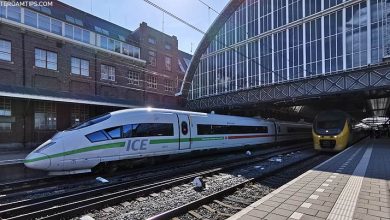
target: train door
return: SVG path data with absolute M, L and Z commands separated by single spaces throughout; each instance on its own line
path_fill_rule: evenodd
M 274 142 L 277 142 L 278 140 L 278 136 L 280 131 L 280 127 L 279 123 L 273 122 L 274 128 L 275 129 L 274 132 Z
M 191 146 L 191 133 L 189 129 L 190 129 L 190 123 L 189 116 L 187 115 L 182 114 L 178 114 L 179 130 L 179 148 L 180 150 L 189 149 Z

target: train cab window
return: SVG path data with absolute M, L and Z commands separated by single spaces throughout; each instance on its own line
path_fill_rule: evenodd
M 98 132 L 91 133 L 85 136 L 90 140 L 88 141 L 95 142 L 96 142 L 108 140 L 108 138 L 104 133 L 103 131 L 96 131 Z
M 187 135 L 188 133 L 188 126 L 187 122 L 183 121 L 181 124 L 181 126 L 182 134 Z
M 131 124 L 127 125 L 124 125 L 122 128 L 122 137 L 125 138 L 131 138 L 133 135 L 132 136 L 133 132 L 133 125 Z
M 105 129 L 105 131 L 111 138 L 112 139 L 117 139 L 121 138 L 121 127 L 115 127 L 113 128 Z

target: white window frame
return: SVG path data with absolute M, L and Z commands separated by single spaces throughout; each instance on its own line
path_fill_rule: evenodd
M 167 79 L 165 79 L 165 91 L 168 92 L 172 92 L 174 91 L 173 84 L 174 84 L 173 80 Z
M 167 56 L 165 58 L 165 70 L 170 71 L 172 71 L 172 58 Z
M 1 60 L 3 61 L 7 61 L 11 62 L 12 60 L 12 42 L 7 40 L 1 39 L 0 40 L 0 55 L 4 55 L 5 55 L 5 59 L 2 59 L 1 57 L 3 56 L 0 56 L 0 61 Z M 5 45 L 9 44 L 9 48 Z
M 147 75 L 147 87 L 150 88 L 157 89 L 157 77 L 153 75 Z
M 140 77 L 140 76 L 139 72 L 129 71 L 129 84 L 135 85 L 139 85 Z
M 51 102 L 39 102 L 35 104 L 34 109 L 34 129 L 37 130 L 56 130 L 57 124 L 56 118 L 57 116 L 56 108 L 56 104 Z M 36 116 L 40 115 L 41 117 L 39 118 Z M 37 120 L 40 119 L 42 120 Z
M 71 57 L 71 74 L 75 75 L 79 75 L 88 77 L 89 75 L 89 61 L 87 60 L 82 59 L 75 57 Z M 77 63 L 74 63 L 75 62 Z M 74 71 L 75 70 L 77 71 Z
M 2 97 L 4 98 L 0 98 L 0 116 L 12 117 L 12 106 L 11 99 L 9 99 Z M 12 128 L 12 123 L 1 123 L 0 121 L 0 132 L 11 132 Z
M 148 59 L 150 63 L 151 66 L 156 67 L 157 63 L 157 60 L 156 51 L 150 50 L 148 52 Z M 153 54 L 155 55 L 152 55 Z
M 115 81 L 115 67 L 103 64 L 101 64 L 101 79 L 104 80 Z
M 58 68 L 58 56 L 56 52 L 54 52 L 38 48 L 35 48 L 35 67 L 43 68 L 47 69 L 54 70 L 56 71 Z M 39 51 L 43 52 L 44 56 L 44 58 L 42 59 L 37 59 L 37 52 L 39 52 Z M 55 62 L 51 60 L 49 62 L 49 59 L 51 55 L 55 56 Z M 44 66 L 40 66 L 38 62 L 37 64 L 37 61 L 40 61 L 45 64 Z M 55 65 L 55 68 L 51 68 L 51 66 L 52 64 Z M 50 63 L 51 65 L 49 65 Z

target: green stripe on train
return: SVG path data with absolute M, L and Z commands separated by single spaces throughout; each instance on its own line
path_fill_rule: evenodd
M 87 152 L 98 150 L 107 149 L 118 148 L 123 147 L 125 146 L 125 142 L 116 142 L 118 143 L 114 143 L 101 145 L 87 147 L 73 150 L 55 154 L 51 155 L 34 158 L 35 159 L 24 160 L 24 163 L 29 163 L 47 159 L 60 157 L 70 155 Z M 185 138 L 181 139 L 182 142 L 199 141 L 224 140 L 224 137 L 200 137 L 198 138 Z M 159 139 L 155 140 L 150 140 L 150 144 L 158 144 L 171 143 L 175 143 L 179 142 L 180 139 Z
M 114 143 L 101 145 L 87 147 L 73 150 L 55 154 L 46 156 L 39 157 L 32 159 L 28 160 L 24 160 L 24 163 L 28 163 L 42 160 L 51 158 L 55 158 L 63 156 L 71 155 L 81 153 L 93 151 L 98 150 L 107 149 L 124 147 L 125 146 L 125 142 L 116 142 L 118 143 Z

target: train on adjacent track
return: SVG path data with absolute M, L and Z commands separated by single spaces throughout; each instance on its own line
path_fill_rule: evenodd
M 163 157 L 186 154 L 190 156 L 200 151 L 211 150 L 231 150 L 243 147 L 256 147 L 288 141 L 298 141 L 311 138 L 311 124 L 306 123 L 284 122 L 273 120 L 192 112 L 151 108 L 139 108 L 115 111 L 90 120 L 70 129 L 58 133 L 30 153 L 23 163 L 30 168 L 48 171 L 54 175 L 60 175 L 90 172 L 94 168 L 107 165 L 111 165 L 118 162 L 125 162 L 130 163 L 138 159 Z
M 319 151 L 336 152 L 342 151 L 353 143 L 364 137 L 365 137 L 365 132 L 360 128 L 356 126 L 357 122 L 348 114 L 342 111 L 338 110 L 327 110 L 319 113 L 316 117 L 313 123 L 313 130 L 312 134 L 313 136 L 314 148 Z

